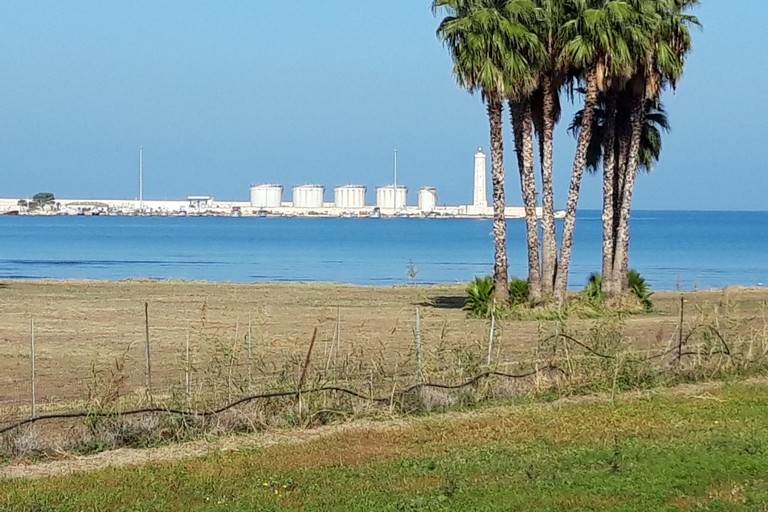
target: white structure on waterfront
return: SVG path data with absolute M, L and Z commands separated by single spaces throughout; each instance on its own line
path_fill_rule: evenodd
M 392 210 L 396 211 L 406 207 L 407 195 L 407 187 L 400 185 L 387 185 L 385 186 L 380 186 L 376 188 L 376 206 L 381 209 Z
M 306 184 L 293 187 L 293 207 L 298 208 L 323 208 L 324 204 L 324 186 L 313 184 Z
M 479 148 L 474 157 L 474 181 L 473 206 L 480 208 L 484 208 L 488 206 L 487 199 L 487 178 L 486 155 Z
M 436 209 L 437 203 L 437 192 L 435 188 L 430 186 L 426 186 L 419 189 L 418 194 L 418 209 L 422 212 L 432 212 Z
M 350 184 L 348 185 L 338 186 L 334 188 L 334 207 L 341 209 L 360 209 L 365 208 L 365 204 L 366 186 Z
M 492 210 L 488 207 L 487 194 L 487 171 L 486 156 L 480 148 L 474 155 L 473 203 L 466 206 L 466 213 L 470 215 L 479 215 L 483 216 L 492 214 Z
M 282 202 L 283 187 L 281 185 L 273 184 L 260 184 L 250 186 L 250 206 L 258 208 L 277 208 L 281 206 Z

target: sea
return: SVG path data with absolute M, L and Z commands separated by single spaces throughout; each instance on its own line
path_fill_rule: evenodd
M 356 218 L 285 218 L 65 216 L 0 216 L 0 279 L 94 279 L 117 280 L 136 278 L 176 279 L 227 282 L 332 282 L 362 285 L 390 285 L 464 282 L 491 273 L 493 262 L 492 222 L 486 219 Z M 717 288 L 731 285 L 768 286 L 768 212 L 635 211 L 631 220 L 630 266 L 640 272 L 655 290 L 683 290 Z M 601 223 L 599 210 L 578 212 L 569 285 L 573 289 L 582 288 L 591 273 L 600 271 Z M 510 274 L 523 278 L 527 273 L 523 219 L 508 221 Z

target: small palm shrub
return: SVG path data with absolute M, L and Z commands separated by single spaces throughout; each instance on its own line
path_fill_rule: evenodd
M 466 289 L 467 297 L 465 303 L 464 309 L 468 311 L 470 316 L 478 318 L 488 317 L 491 312 L 495 287 L 494 279 L 490 276 L 476 277 L 474 281 L 470 282 Z
M 653 307 L 651 296 L 653 295 L 647 282 L 637 270 L 630 270 L 627 275 L 628 281 L 628 289 L 646 311 L 650 311 Z M 602 304 L 604 298 L 602 291 L 602 277 L 600 273 L 592 273 L 589 277 L 585 286 L 582 292 L 589 302 L 595 305 Z
M 477 318 L 486 318 L 491 316 L 494 305 L 495 282 L 491 276 L 484 277 L 477 277 L 474 281 L 470 282 L 466 289 L 467 296 L 465 300 L 464 310 L 468 311 L 469 316 Z M 528 281 L 514 277 L 509 280 L 509 301 L 505 304 L 496 304 L 497 311 L 502 313 L 507 310 L 507 306 L 514 306 L 528 303 L 529 291 Z
M 628 274 L 628 288 L 635 296 L 646 311 L 650 311 L 653 307 L 651 297 L 653 294 L 650 290 L 650 288 L 645 279 L 635 270 L 630 270 Z
M 510 305 L 514 306 L 527 303 L 529 298 L 529 285 L 528 280 L 512 277 L 509 282 L 509 301 Z
M 602 277 L 600 273 L 591 273 L 583 292 L 589 302 L 595 305 L 603 303 L 602 282 Z

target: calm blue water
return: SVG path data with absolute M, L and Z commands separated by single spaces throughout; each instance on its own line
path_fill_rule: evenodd
M 491 272 L 493 253 L 490 220 L 444 219 L 343 219 L 172 217 L 62 217 L 0 216 L 0 278 L 69 278 L 114 279 L 146 277 L 246 282 L 255 281 L 330 281 L 360 284 L 388 285 L 410 282 L 407 273 L 411 261 L 418 274 L 413 281 L 425 283 L 466 281 Z M 768 284 L 768 212 L 653 212 L 633 213 L 632 227 L 631 266 L 641 271 L 655 289 L 666 289 Z M 582 287 L 589 273 L 600 269 L 600 213 L 587 211 L 580 213 L 577 225 L 570 286 Z M 526 274 L 523 220 L 509 221 L 510 274 L 521 276 Z

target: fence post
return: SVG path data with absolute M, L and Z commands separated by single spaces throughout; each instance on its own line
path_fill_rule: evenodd
M 487 359 L 486 363 L 489 367 L 491 366 L 493 345 L 495 332 L 495 315 L 496 301 L 494 298 L 491 311 L 491 322 L 489 336 L 487 351 Z
M 252 374 L 252 311 L 249 311 L 248 323 L 247 340 L 247 350 L 248 366 L 247 370 L 248 380 L 248 389 L 250 393 L 253 387 Z
M 191 369 L 190 364 L 190 326 L 188 322 L 186 333 L 185 350 L 185 395 L 188 408 L 191 404 L 190 381 L 190 373 Z
M 305 381 L 308 368 L 310 364 L 313 348 L 316 340 L 318 329 L 319 328 L 315 327 L 313 333 L 304 363 L 302 367 L 297 389 L 298 399 L 298 407 L 299 417 L 301 420 L 302 414 L 302 391 Z
M 31 416 L 32 418 L 36 417 L 36 363 L 35 340 L 35 335 L 34 318 L 31 318 L 30 323 L 30 346 L 31 368 Z
M 145 302 L 144 306 L 145 320 L 145 385 L 147 396 L 152 400 L 151 366 L 150 337 L 148 313 L 148 302 Z
M 677 360 L 679 366 L 682 360 L 682 352 L 684 340 L 683 337 L 684 308 L 684 297 L 682 294 L 680 297 L 679 326 L 678 327 L 678 356 Z
M 422 384 L 424 379 L 423 370 L 422 347 L 422 340 L 420 320 L 420 312 L 418 306 L 416 309 L 416 321 L 414 329 L 414 335 L 415 355 L 417 367 L 417 372 L 416 379 L 418 384 Z

